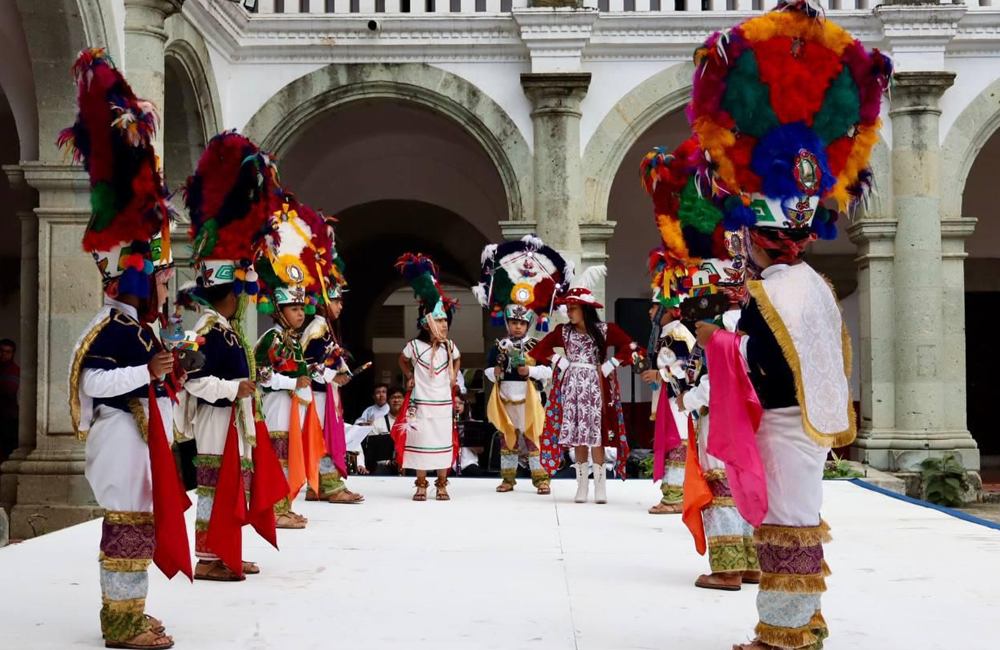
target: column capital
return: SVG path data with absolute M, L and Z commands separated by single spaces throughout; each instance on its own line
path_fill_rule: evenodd
M 968 10 L 964 4 L 939 4 L 937 0 L 891 0 L 875 7 L 874 14 L 883 24 L 883 34 L 888 44 L 885 50 L 892 50 L 894 63 L 897 70 L 944 70 L 944 55 L 949 43 L 957 33 L 958 23 Z
M 176 13 L 180 13 L 185 0 L 124 0 L 126 10 L 124 32 L 129 33 L 138 33 L 155 37 L 165 44 L 168 39 L 168 35 L 165 28 L 165 22 L 168 17 Z
M 567 113 L 580 117 L 582 114 L 580 105 L 587 93 L 591 80 L 591 73 L 575 72 L 577 73 L 525 73 L 521 75 L 521 83 L 526 95 L 531 101 L 533 106 L 532 115 L 534 116 L 545 113 Z
M 898 223 L 894 220 L 862 220 L 854 223 L 847 227 L 847 233 L 852 242 L 859 244 L 873 241 L 888 240 L 893 240 L 896 234 Z
M 915 71 L 913 72 L 898 72 L 893 75 L 892 99 L 889 109 L 889 115 L 893 118 L 903 115 L 914 114 L 925 114 L 940 116 L 942 112 L 939 103 L 942 96 L 954 83 L 957 73 L 945 71 Z
M 963 241 L 972 235 L 979 220 L 972 217 L 964 217 L 955 219 L 941 219 L 941 231 L 942 239 L 950 239 Z
M 584 222 L 579 224 L 581 240 L 585 245 L 588 243 L 599 243 L 604 244 L 612 238 L 617 222 L 605 220 L 604 221 Z
M 527 235 L 536 233 L 538 224 L 537 221 L 519 220 L 508 220 L 499 222 L 502 235 L 506 241 L 511 241 L 520 239 Z
M 600 13 L 595 9 L 578 9 L 574 7 L 536 7 L 513 10 L 513 17 L 519 28 L 521 39 L 528 49 L 532 73 L 572 72 L 581 70 L 582 53 L 590 41 L 594 24 Z

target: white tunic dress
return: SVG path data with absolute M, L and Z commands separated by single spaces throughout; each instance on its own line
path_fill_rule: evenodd
M 450 469 L 453 463 L 454 406 L 449 365 L 449 353 L 444 345 L 439 346 L 431 360 L 431 345 L 415 339 L 409 342 L 402 353 L 414 366 L 414 386 L 407 415 L 408 427 L 403 464 L 404 468 L 419 470 Z M 449 342 L 452 352 L 452 357 L 456 362 L 460 357 L 460 352 L 454 343 Z

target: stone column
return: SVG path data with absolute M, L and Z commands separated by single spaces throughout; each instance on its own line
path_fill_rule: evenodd
M 18 342 L 21 358 L 21 382 L 19 392 L 19 424 L 18 447 L 0 470 L 0 508 L 10 511 L 16 502 L 18 480 L 21 464 L 36 446 L 36 399 L 38 315 L 38 228 L 33 208 L 37 198 L 24 181 L 24 175 L 19 165 L 10 165 L 3 168 L 12 188 L 17 192 L 17 203 L 14 207 L 15 214 L 21 222 L 20 326 Z
M 27 538 L 88 520 L 98 515 L 99 511 L 84 475 L 84 446 L 77 441 L 70 420 L 68 405 L 68 364 L 75 341 L 102 304 L 101 282 L 90 257 L 81 250 L 80 242 L 91 213 L 88 176 L 81 166 L 43 162 L 23 162 L 21 166 L 26 183 L 39 192 L 39 207 L 35 209 L 37 240 L 37 358 L 35 447 L 19 465 L 17 500 L 12 512 L 11 537 Z
M 847 229 L 850 237 L 858 246 L 858 274 L 860 341 L 853 341 L 853 353 L 859 357 L 861 395 L 855 397 L 860 400 L 859 431 L 857 440 L 851 451 L 851 459 L 866 462 L 880 469 L 888 469 L 889 465 L 887 449 L 894 432 L 895 391 L 894 336 L 895 327 L 894 292 L 894 239 L 896 232 L 896 221 L 880 217 L 861 219 Z
M 584 222 L 579 225 L 582 248 L 582 268 L 598 265 L 607 265 L 609 257 L 607 250 L 607 244 L 613 235 L 615 227 L 617 222 L 605 220 L 594 222 Z M 606 283 L 602 282 L 600 286 L 594 292 L 598 300 L 605 305 L 605 318 L 613 318 L 614 312 L 614 306 L 607 303 Z
M 153 102 L 164 118 L 164 50 L 168 36 L 165 26 L 166 18 L 181 10 L 184 0 L 125 0 L 125 63 L 124 67 L 126 76 L 133 90 L 138 97 Z M 157 130 L 155 145 L 156 150 L 161 156 L 163 151 L 163 127 Z
M 968 256 L 965 250 L 965 240 L 972 235 L 978 221 L 974 218 L 964 217 L 957 219 L 943 219 L 941 223 L 942 232 L 941 249 L 942 258 L 943 316 L 943 359 L 941 367 L 942 387 L 944 394 L 944 426 L 958 449 L 966 449 L 961 452 L 967 469 L 978 469 L 978 451 L 973 452 L 968 445 L 973 441 L 967 425 L 967 392 L 965 310 L 965 260 Z
M 586 94 L 591 78 L 590 73 L 528 73 L 521 76 L 522 86 L 533 107 L 531 114 L 534 130 L 535 219 L 538 235 L 550 245 L 580 262 L 582 251 L 579 225 L 584 211 L 580 135 L 581 103 Z
M 893 271 L 895 324 L 894 353 L 894 426 L 890 439 L 868 440 L 868 460 L 876 467 L 899 471 L 915 471 L 923 459 L 958 450 L 967 469 L 979 469 L 979 455 L 969 432 L 956 432 L 949 427 L 946 402 L 949 373 L 944 367 L 947 357 L 943 265 L 939 182 L 940 172 L 939 99 L 954 82 L 955 73 L 942 71 L 927 72 L 900 72 L 896 74 L 890 113 L 893 130 L 892 154 L 894 213 L 897 228 L 895 237 Z

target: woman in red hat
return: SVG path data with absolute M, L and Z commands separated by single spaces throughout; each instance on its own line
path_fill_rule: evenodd
M 615 371 L 619 365 L 631 365 L 636 345 L 616 324 L 602 322 L 596 310 L 602 307 L 590 289 L 607 272 L 604 266 L 589 268 L 579 281 L 555 302 L 566 306 L 569 323 L 559 325 L 536 345 L 529 355 L 539 362 L 553 365 L 554 375 L 543 438 L 552 443 L 557 437 L 559 446 L 574 448 L 577 483 L 576 503 L 587 502 L 589 487 L 589 455 L 594 459 L 595 503 L 607 503 L 604 447 L 611 446 L 618 448 L 616 471 L 623 479 L 628 450 L 621 408 L 620 392 Z M 608 357 L 608 348 L 615 348 L 615 356 Z M 546 460 L 547 449 L 543 447 L 543 466 Z M 555 348 L 563 348 L 563 355 L 555 353 Z

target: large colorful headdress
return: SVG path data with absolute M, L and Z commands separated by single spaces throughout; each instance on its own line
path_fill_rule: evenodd
M 574 274 L 573 265 L 535 235 L 527 235 L 520 240 L 485 246 L 482 255 L 482 270 L 480 283 L 472 288 L 481 306 L 492 309 L 492 323 L 499 326 L 506 320 L 521 320 L 529 322 L 537 315 L 536 328 L 540 331 L 548 331 L 550 317 L 556 298 L 568 289 Z
M 257 276 L 252 267 L 254 241 L 262 235 L 272 210 L 280 198 L 277 169 L 272 159 L 247 138 L 234 130 L 215 135 L 209 143 L 186 187 L 186 203 L 191 220 L 192 259 L 197 275 L 197 286 L 191 294 L 197 299 L 202 289 L 231 283 L 235 294 L 255 295 L 257 291 Z
M 84 250 L 91 253 L 102 275 L 106 291 L 109 295 L 128 294 L 145 298 L 150 296 L 151 278 L 156 271 L 171 268 L 170 235 L 171 209 L 158 167 L 158 161 L 152 142 L 159 120 L 155 107 L 150 102 L 138 99 L 103 48 L 82 51 L 72 69 L 77 80 L 79 112 L 76 123 L 59 134 L 58 145 L 71 147 L 75 160 L 82 162 L 90 177 L 92 214 L 82 241 Z
M 307 315 L 315 313 L 317 303 L 326 300 L 326 279 L 329 274 L 329 254 L 330 242 L 326 223 L 314 210 L 299 202 L 292 195 L 286 195 L 284 203 L 269 216 L 264 236 L 259 241 L 254 263 L 260 282 L 261 295 L 258 301 L 258 312 L 274 314 L 277 306 L 289 304 L 304 304 Z
M 395 264 L 396 268 L 411 287 L 420 307 L 421 314 L 420 323 L 425 323 L 428 314 L 432 320 L 444 319 L 452 315 L 458 306 L 458 302 L 444 294 L 440 284 L 440 277 L 438 268 L 432 259 L 420 253 L 415 254 L 407 253 L 399 258 Z
M 325 226 L 327 242 L 324 269 L 326 275 L 325 282 L 325 295 L 318 296 L 324 304 L 330 301 L 343 298 L 343 294 L 347 289 L 347 283 L 345 273 L 346 264 L 336 248 L 336 226 L 339 222 L 336 217 L 324 215 L 321 211 L 317 211 L 317 215 Z
M 744 264 L 742 234 L 738 231 L 727 231 L 720 205 L 704 196 L 712 194 L 704 189 L 712 182 L 704 172 L 704 154 L 693 136 L 683 143 L 671 154 L 664 148 L 656 148 L 643 159 L 640 169 L 643 186 L 653 199 L 661 245 L 649 253 L 649 266 L 655 301 L 669 308 L 677 307 L 689 297 L 710 295 L 725 291 L 729 296 L 741 297 L 744 283 Z
M 706 161 L 730 230 L 743 225 L 800 230 L 812 229 L 822 238 L 836 237 L 836 213 L 851 209 L 868 191 L 872 177 L 867 167 L 870 153 L 878 139 L 880 103 L 893 71 L 890 60 L 876 50 L 869 52 L 842 28 L 818 15 L 806 0 L 798 0 L 711 36 L 695 54 L 696 71 L 688 117 L 706 155 Z M 837 206 L 829 211 L 822 203 Z

